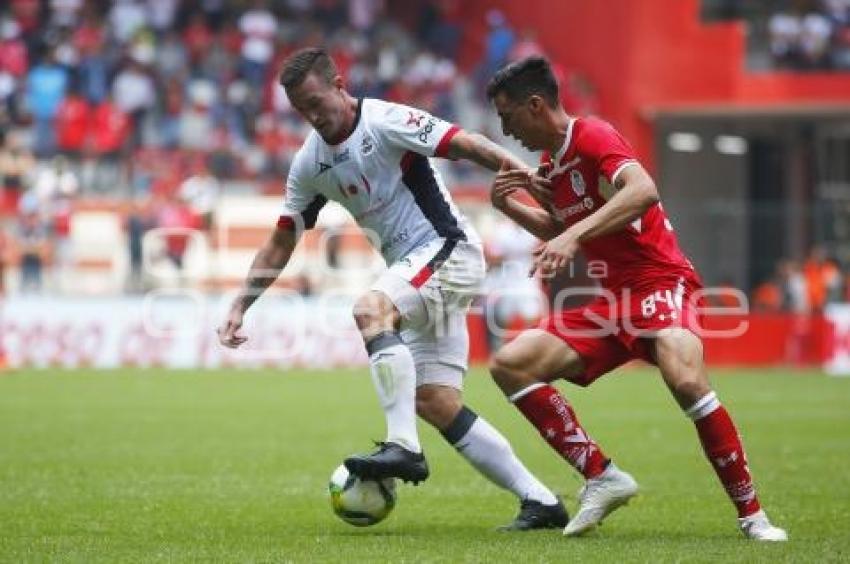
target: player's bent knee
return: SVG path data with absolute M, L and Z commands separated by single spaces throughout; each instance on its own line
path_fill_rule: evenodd
M 399 322 L 395 307 L 387 296 L 379 292 L 372 291 L 360 296 L 355 302 L 353 310 L 353 317 L 358 328 L 363 335 L 368 337 L 381 331 L 393 330 Z

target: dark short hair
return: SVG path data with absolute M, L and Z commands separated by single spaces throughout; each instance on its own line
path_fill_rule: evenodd
M 503 93 L 511 100 L 515 102 L 523 102 L 532 95 L 540 95 L 551 108 L 557 106 L 559 98 L 559 88 L 550 64 L 548 60 L 539 56 L 532 56 L 503 67 L 491 79 L 487 86 L 486 93 L 489 100 L 493 100 L 499 93 Z
M 327 84 L 331 84 L 333 80 L 339 73 L 333 60 L 324 48 L 304 48 L 295 52 L 287 58 L 283 64 L 279 79 L 280 84 L 287 89 L 295 87 L 302 83 L 311 71 L 324 80 Z

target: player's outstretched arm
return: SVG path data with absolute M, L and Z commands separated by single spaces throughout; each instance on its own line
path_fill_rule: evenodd
M 290 259 L 297 243 L 297 237 L 294 229 L 290 227 L 277 227 L 267 241 L 256 254 L 239 295 L 234 299 L 229 312 L 223 323 L 217 330 L 221 344 L 231 348 L 236 348 L 246 341 L 247 337 L 239 334 L 245 312 L 278 277 Z
M 461 159 L 473 162 L 494 172 L 499 170 L 503 162 L 509 163 L 511 169 L 530 169 L 527 165 L 514 155 L 482 134 L 460 130 L 450 140 L 446 157 L 455 160 Z
M 551 183 L 540 175 L 535 174 L 535 169 L 531 168 L 509 151 L 479 133 L 471 133 L 461 129 L 450 141 L 446 157 L 454 160 L 462 159 L 474 162 L 492 171 L 499 171 L 507 164 L 507 168 L 515 172 L 518 179 L 527 181 L 520 188 L 526 191 L 544 208 L 548 208 L 551 204 Z

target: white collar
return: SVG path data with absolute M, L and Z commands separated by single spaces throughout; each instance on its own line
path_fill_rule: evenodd
M 557 152 L 553 155 L 552 160 L 553 165 L 557 166 L 568 150 L 570 146 L 574 123 L 577 121 L 577 118 L 571 118 L 569 121 L 563 145 L 559 148 Z

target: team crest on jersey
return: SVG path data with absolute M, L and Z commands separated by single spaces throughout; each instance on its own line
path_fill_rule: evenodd
M 579 170 L 575 169 L 571 169 L 570 174 L 571 186 L 576 195 L 580 197 L 584 195 L 586 191 L 586 185 L 584 180 Z
M 373 140 L 369 137 L 365 136 L 361 143 L 361 151 L 362 155 L 367 156 L 373 152 L 374 148 L 374 144 Z
M 317 170 L 316 176 L 319 176 L 328 170 L 332 168 L 332 165 L 327 164 L 322 162 L 317 162 L 318 172 Z
M 595 205 L 594 201 L 590 196 L 586 196 L 583 200 L 584 209 L 589 210 L 593 209 L 594 205 Z

